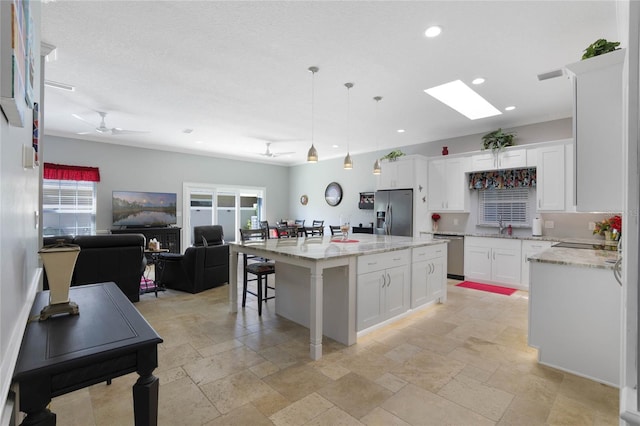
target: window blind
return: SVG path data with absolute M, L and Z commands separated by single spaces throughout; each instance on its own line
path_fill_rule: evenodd
M 510 224 L 513 226 L 519 226 L 529 225 L 531 221 L 530 219 L 529 198 L 530 192 L 529 188 L 508 188 L 504 189 L 488 189 L 479 191 L 478 216 L 478 225 L 495 225 L 501 220 L 506 224 Z
M 89 235 L 95 233 L 96 195 L 96 182 L 83 181 L 43 179 L 43 236 L 76 235 Z

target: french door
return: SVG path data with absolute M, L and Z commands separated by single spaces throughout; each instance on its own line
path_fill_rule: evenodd
M 184 248 L 193 245 L 193 230 L 194 226 L 212 225 L 217 224 L 223 227 L 225 241 L 229 242 L 236 241 L 239 237 L 239 228 L 257 228 L 264 212 L 265 188 L 206 184 L 198 183 L 184 183 L 183 188 L 183 226 L 182 239 Z

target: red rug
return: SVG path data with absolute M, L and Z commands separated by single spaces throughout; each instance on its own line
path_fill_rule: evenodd
M 506 295 L 510 295 L 517 291 L 516 289 L 493 285 L 485 284 L 469 281 L 464 281 L 456 286 L 467 288 L 484 291 L 500 294 Z

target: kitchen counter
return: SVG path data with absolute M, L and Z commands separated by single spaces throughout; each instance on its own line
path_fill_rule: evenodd
M 529 257 L 528 260 L 532 262 L 558 264 L 590 268 L 609 269 L 613 270 L 615 264 L 618 259 L 618 251 L 567 248 L 556 247 L 552 247 L 536 255 Z
M 538 349 L 538 359 L 540 363 L 613 386 L 619 387 L 620 366 L 621 316 L 622 288 L 614 278 L 613 265 L 617 258 L 617 251 L 552 247 L 530 258 L 529 323 L 528 344 Z
M 315 360 L 320 359 L 322 355 L 322 338 L 323 334 L 345 345 L 353 345 L 357 340 L 356 319 L 356 280 L 358 257 L 441 244 L 446 244 L 447 240 L 363 234 L 351 234 L 348 241 L 342 241 L 341 237 L 332 236 L 287 239 L 270 239 L 263 241 L 251 241 L 244 243 L 229 243 L 230 251 L 230 281 L 229 292 L 230 312 L 238 312 L 238 252 L 264 257 L 275 261 L 277 286 L 276 313 L 308 327 L 310 331 L 310 357 Z
M 539 236 L 507 235 L 506 233 L 502 234 L 486 232 L 478 232 L 474 233 L 455 231 L 451 231 L 439 230 L 435 232 L 431 231 L 420 231 L 421 235 L 427 236 L 435 234 L 441 234 L 457 236 L 474 237 L 500 238 L 509 239 L 541 241 L 568 241 L 573 239 L 562 238 L 547 236 Z

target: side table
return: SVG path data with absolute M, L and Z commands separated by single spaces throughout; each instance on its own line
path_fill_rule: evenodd
M 155 265 L 154 280 L 152 280 L 153 288 L 149 288 L 146 283 L 150 280 L 146 277 L 144 277 L 145 281 L 145 288 L 140 288 L 140 294 L 150 293 L 150 292 L 154 291 L 156 298 L 158 291 L 165 291 L 166 289 L 161 285 L 161 281 L 159 281 L 157 276 L 160 259 L 159 257 L 161 253 L 168 253 L 170 249 L 158 249 L 160 250 L 145 249 L 144 252 L 146 257 L 148 255 L 147 267 L 150 267 L 151 265 Z
M 13 378 L 19 387 L 19 408 L 28 415 L 21 425 L 56 426 L 56 415 L 47 408 L 51 398 L 134 372 L 140 376 L 133 387 L 134 421 L 137 426 L 157 426 L 159 381 L 152 373 L 158 364 L 157 347 L 163 340 L 113 282 L 76 286 L 70 289 L 70 298 L 79 305 L 80 314 L 55 316 L 44 321 L 31 321 L 26 326 Z M 37 293 L 29 318 L 38 316 L 40 311 L 49 301 L 49 290 Z

